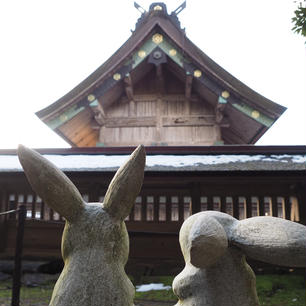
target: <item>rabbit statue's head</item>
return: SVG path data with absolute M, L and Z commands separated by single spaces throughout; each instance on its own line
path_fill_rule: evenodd
M 180 230 L 180 245 L 186 264 L 184 270 L 174 279 L 173 286 L 174 292 L 180 300 L 176 306 L 217 306 L 221 305 L 234 306 L 238 305 L 253 306 L 259 305 L 255 284 L 255 275 L 245 259 L 245 255 L 253 259 L 282 266 L 305 267 L 306 249 L 306 226 L 279 218 L 266 216 L 249 218 L 239 221 L 227 214 L 215 211 L 205 211 L 193 215 L 186 219 Z
M 85 203 L 79 192 L 66 175 L 38 153 L 23 146 L 19 146 L 18 151 L 19 158 L 25 173 L 33 189 L 43 200 L 49 206 L 65 218 L 66 222 L 62 240 L 62 254 L 65 265 L 60 277 L 54 289 L 50 305 L 59 305 L 63 306 L 74 305 L 86 306 L 105 305 L 133 305 L 134 289 L 123 269 L 128 257 L 129 247 L 128 234 L 124 222 L 129 213 L 142 186 L 145 162 L 145 149 L 140 145 L 132 154 L 128 160 L 117 172 L 109 186 L 104 199 L 104 203 Z

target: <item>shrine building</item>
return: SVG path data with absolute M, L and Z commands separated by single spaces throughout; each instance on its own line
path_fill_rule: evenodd
M 207 146 L 225 144 L 254 144 L 267 131 L 286 109 L 255 92 L 222 68 L 189 40 L 177 17 L 180 7 L 169 14 L 164 3 L 153 3 L 148 10 L 141 15 L 131 36 L 113 55 L 86 79 L 57 101 L 36 113 L 40 119 L 73 147 L 103 147 L 134 146 L 141 143 L 147 146 Z
M 244 84 L 221 67 L 190 41 L 180 23 L 177 15 L 184 7 L 184 3 L 169 14 L 165 3 L 152 3 L 148 11 L 143 11 L 130 37 L 113 55 L 82 82 L 65 95 L 36 114 L 51 129 L 72 146 L 68 149 L 43 149 L 37 150 L 65 173 L 79 189 L 85 201 L 102 202 L 108 186 L 115 172 L 137 145 L 142 144 L 146 146 L 147 158 L 143 187 L 126 222 L 130 238 L 130 254 L 127 270 L 147 274 L 174 274 L 181 270 L 184 263 L 178 240 L 178 232 L 185 219 L 192 214 L 207 210 L 226 212 L 239 220 L 255 216 L 276 216 L 305 224 L 306 182 L 306 146 L 258 146 L 254 145 L 284 112 L 286 108 L 264 97 Z M 64 222 L 63 218 L 51 209 L 34 193 L 26 179 L 17 157 L 16 150 L 0 150 L 0 211 L 15 210 L 21 203 L 27 206 L 27 217 L 25 225 L 25 240 L 23 253 L 26 258 L 60 258 L 60 243 Z M 5 238 L 0 241 L 0 259 L 13 256 L 15 247 L 16 215 L 0 216 L 0 235 Z

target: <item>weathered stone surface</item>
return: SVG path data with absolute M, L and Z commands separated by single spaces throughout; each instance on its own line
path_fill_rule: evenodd
M 128 234 L 123 220 L 128 215 L 141 188 L 145 163 L 145 152 L 143 147 L 139 146 L 133 153 L 128 161 L 118 171 L 111 183 L 106 195 L 104 204 L 98 203 L 84 203 L 83 199 L 73 184 L 63 173 L 37 153 L 20 145 L 18 152 L 20 160 L 26 175 L 33 188 L 48 205 L 65 217 L 66 222 L 62 238 L 62 254 L 65 266 L 55 286 L 51 300 L 50 306 L 128 306 L 133 305 L 134 288 L 124 271 L 124 266 L 127 261 L 129 249 Z
M 306 228 L 304 225 L 279 218 L 264 216 L 251 218 L 240 221 L 238 225 L 233 232 L 233 239 L 232 243 L 238 247 L 248 256 L 254 259 L 282 266 L 301 267 L 305 267 L 306 261 Z
M 275 217 L 256 217 L 239 221 L 226 214 L 213 211 L 206 211 L 191 216 L 184 222 L 180 231 L 180 244 L 186 265 L 183 271 L 174 279 L 173 286 L 174 293 L 178 296 L 179 300 L 176 306 L 255 306 L 259 305 L 256 289 L 256 280 L 253 272 L 245 260 L 245 254 L 255 259 L 278 265 L 306 267 L 306 227 L 296 223 Z

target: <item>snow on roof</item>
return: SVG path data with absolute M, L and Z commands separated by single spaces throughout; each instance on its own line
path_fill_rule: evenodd
M 146 171 L 255 171 L 306 170 L 306 155 L 227 155 L 147 155 L 146 164 Z M 126 161 L 129 155 L 72 155 L 44 154 L 43 156 L 53 163 L 59 168 L 64 171 L 115 171 Z M 0 172 L 21 172 L 22 168 L 16 155 L 0 155 Z

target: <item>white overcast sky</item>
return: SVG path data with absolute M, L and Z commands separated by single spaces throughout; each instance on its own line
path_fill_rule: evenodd
M 0 133 L 1 137 L 0 148 L 15 148 L 20 142 L 34 148 L 51 147 L 70 147 L 66 143 L 39 120 L 34 113 L 54 102 L 78 84 L 106 60 L 128 39 L 140 13 L 134 8 L 132 0 L 95 1 L 59 0 L 11 0 L 0 2 Z M 291 21 L 296 4 L 291 0 L 187 0 L 187 8 L 179 14 L 182 26 L 186 28 L 187 36 L 210 57 L 225 69 L 247 85 L 264 96 L 288 108 L 282 116 L 257 144 L 264 145 L 306 145 L 306 48 L 303 38 L 293 33 Z M 170 13 L 184 1 L 180 0 L 164 1 Z M 151 1 L 137 0 L 141 6 L 148 10 Z

